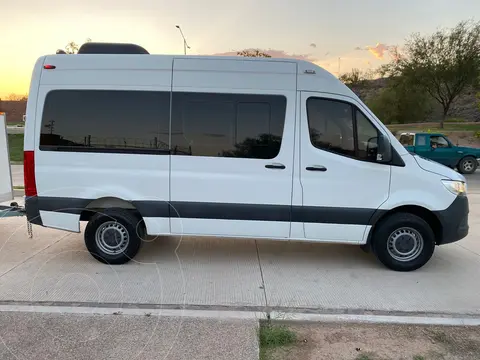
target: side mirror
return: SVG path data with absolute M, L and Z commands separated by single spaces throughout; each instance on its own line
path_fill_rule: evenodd
M 392 158 L 392 149 L 391 144 L 388 137 L 383 134 L 379 134 L 378 141 L 378 148 L 377 157 L 376 161 L 380 163 L 387 163 L 391 162 Z

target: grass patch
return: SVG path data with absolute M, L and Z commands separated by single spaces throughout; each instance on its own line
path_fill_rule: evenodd
M 427 359 L 423 356 L 419 355 L 415 355 L 413 358 L 413 360 L 425 360 Z
M 371 353 L 363 353 L 359 355 L 354 359 L 357 360 L 374 360 L 374 355 Z
M 13 186 L 13 189 L 16 190 L 24 190 L 24 186 Z
M 269 350 L 294 344 L 297 340 L 297 336 L 294 332 L 284 325 L 277 325 L 267 321 L 265 322 L 260 322 L 259 334 L 260 352 L 260 360 L 266 360 L 269 358 L 268 354 Z
M 10 161 L 24 162 L 23 161 L 24 135 L 22 134 L 8 134 L 8 141 L 9 147 Z

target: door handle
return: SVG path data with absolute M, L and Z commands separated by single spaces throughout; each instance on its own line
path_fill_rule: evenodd
M 327 168 L 321 165 L 312 165 L 314 166 L 310 166 L 306 167 L 306 170 L 309 171 L 319 171 L 323 172 L 327 171 Z
M 286 168 L 285 165 L 284 165 L 280 163 L 271 163 L 273 164 L 269 164 L 265 165 L 265 168 L 270 169 L 284 169 Z

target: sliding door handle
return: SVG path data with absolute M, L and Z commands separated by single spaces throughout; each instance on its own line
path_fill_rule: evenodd
M 273 164 L 269 164 L 265 165 L 265 168 L 270 169 L 284 169 L 286 168 L 285 165 L 284 165 L 280 163 L 271 163 Z
M 321 165 L 312 165 L 314 166 L 310 166 L 306 167 L 306 170 L 309 171 L 319 171 L 323 172 L 327 171 L 327 168 Z

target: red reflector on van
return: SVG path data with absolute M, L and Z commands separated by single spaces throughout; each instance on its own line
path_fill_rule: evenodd
M 51 65 L 44 65 L 44 69 L 55 69 L 56 67 L 57 66 Z
M 35 174 L 34 151 L 24 151 L 24 180 L 25 196 L 29 197 L 32 196 L 36 196 L 37 194 Z

